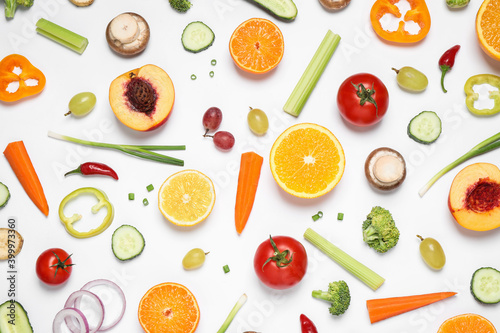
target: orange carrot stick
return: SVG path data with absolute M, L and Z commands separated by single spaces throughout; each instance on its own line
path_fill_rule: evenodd
M 371 323 L 374 323 L 400 314 L 417 309 L 424 306 L 428 305 L 452 296 L 456 294 L 456 292 L 440 292 L 436 293 L 387 298 L 367 300 L 366 303 Z
M 252 209 L 261 172 L 261 167 L 263 163 L 263 158 L 259 155 L 253 152 L 246 152 L 241 155 L 240 169 L 239 173 L 235 209 L 235 224 L 238 234 L 241 234 L 247 222 Z
M 10 165 L 24 189 L 30 198 L 41 211 L 44 215 L 48 216 L 49 210 L 46 198 L 44 194 L 43 189 L 32 163 L 23 142 L 24 141 L 10 142 L 5 149 L 4 154 Z

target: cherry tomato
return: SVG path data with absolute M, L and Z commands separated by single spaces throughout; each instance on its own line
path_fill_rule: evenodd
M 71 275 L 73 263 L 70 255 L 62 249 L 58 248 L 50 248 L 40 254 L 36 262 L 36 272 L 39 279 L 43 282 L 49 285 L 58 285 L 64 283 Z
M 301 331 L 303 333 L 318 333 L 316 326 L 314 324 L 306 315 L 302 314 L 300 315 Z
M 359 73 L 349 77 L 340 85 L 337 97 L 337 103 L 340 113 L 345 120 L 354 125 L 359 126 L 370 126 L 379 122 L 387 112 L 389 101 L 389 97 L 387 89 L 383 82 L 374 75 L 367 73 Z
M 268 287 L 276 289 L 286 289 L 295 285 L 301 281 L 307 270 L 307 254 L 303 245 L 293 238 L 286 236 L 280 236 L 272 237 L 270 236 L 269 240 L 262 242 L 257 249 L 254 258 L 254 270 L 261 281 Z

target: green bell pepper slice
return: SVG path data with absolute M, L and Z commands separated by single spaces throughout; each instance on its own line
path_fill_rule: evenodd
M 480 74 L 470 77 L 466 82 L 464 88 L 466 95 L 466 105 L 470 112 L 476 115 L 481 116 L 486 116 L 493 115 L 500 112 L 500 77 L 492 74 Z M 474 107 L 474 102 L 479 99 L 479 94 L 473 91 L 473 87 L 476 85 L 480 85 L 482 84 L 488 84 L 492 86 L 497 88 L 498 90 L 489 92 L 489 99 L 491 99 L 495 102 L 493 108 L 489 109 L 478 109 Z
M 114 210 L 113 205 L 109 202 L 105 193 L 98 189 L 91 187 L 82 187 L 68 194 L 61 202 L 59 208 L 59 216 L 62 223 L 65 227 L 68 233 L 77 238 L 86 238 L 98 235 L 107 229 L 112 223 L 114 215 Z M 95 214 L 104 206 L 107 210 L 107 214 L 101 224 L 97 228 L 84 232 L 79 231 L 74 228 L 72 224 L 82 219 L 82 215 L 76 213 L 69 217 L 65 216 L 64 211 L 64 207 L 72 200 L 83 194 L 93 194 L 99 201 L 91 209 L 92 213 Z

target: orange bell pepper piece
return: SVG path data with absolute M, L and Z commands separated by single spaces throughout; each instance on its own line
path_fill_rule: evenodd
M 391 14 L 400 19 L 402 15 L 399 9 L 395 4 L 399 2 L 399 0 L 377 0 L 372 7 L 370 14 L 370 18 L 374 31 L 382 38 L 388 41 L 399 43 L 414 43 L 423 39 L 429 32 L 431 24 L 430 14 L 426 4 L 425 0 L 407 0 L 411 7 L 411 9 L 406 12 L 396 31 L 388 31 L 383 29 L 380 19 L 386 14 Z M 405 30 L 405 22 L 412 21 L 418 24 L 420 28 L 417 34 L 412 34 Z
M 0 101 L 13 102 L 32 95 L 40 93 L 45 88 L 46 79 L 43 73 L 37 68 L 32 65 L 26 57 L 18 54 L 10 54 L 0 61 Z M 9 85 L 15 82 L 19 82 L 19 86 L 17 90 L 13 92 L 8 91 Z M 19 70 L 20 74 L 16 74 Z

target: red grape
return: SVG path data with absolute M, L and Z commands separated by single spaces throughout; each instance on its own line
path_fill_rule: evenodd
M 222 121 L 222 113 L 220 109 L 216 107 L 211 107 L 204 113 L 203 120 L 203 125 L 205 129 L 206 130 L 205 135 L 209 132 L 207 131 L 213 131 L 218 129 Z
M 234 145 L 235 141 L 235 140 L 234 136 L 230 133 L 226 131 L 219 131 L 214 134 L 213 139 L 215 146 L 221 150 L 226 151 L 230 150 Z

